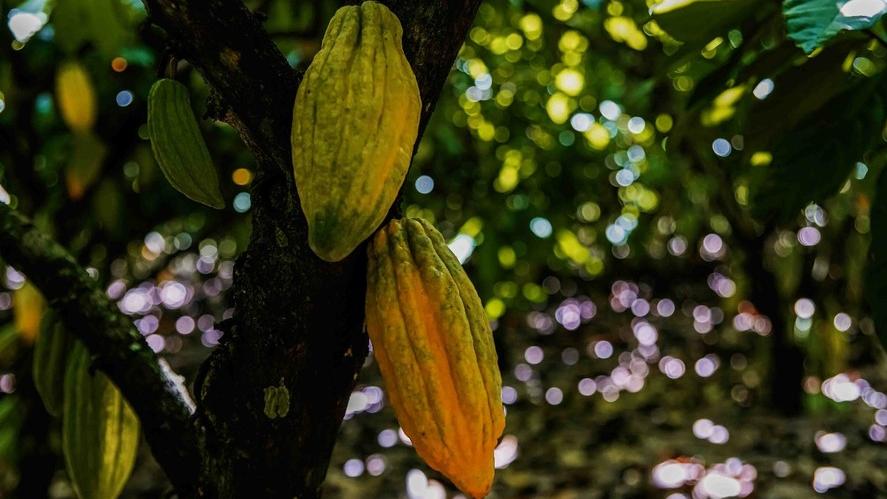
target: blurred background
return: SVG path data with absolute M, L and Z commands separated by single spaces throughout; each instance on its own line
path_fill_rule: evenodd
M 422 140 L 403 190 L 403 212 L 435 222 L 474 281 L 494 328 L 508 414 L 506 432 L 496 451 L 497 478 L 491 497 L 622 498 L 887 497 L 887 365 L 866 300 L 865 284 L 873 191 L 886 157 L 881 76 L 887 56 L 884 30 L 877 22 L 812 41 L 789 35 L 779 2 L 732 0 L 727 10 L 710 10 L 720 2 L 672 2 L 656 8 L 638 0 L 487 0 L 481 7 Z M 5 1 L 0 9 L 0 200 L 26 214 L 75 254 L 143 333 L 149 345 L 191 383 L 200 363 L 221 339 L 217 325 L 233 313 L 227 296 L 237 256 L 249 242 L 253 161 L 233 129 L 219 122 L 200 120 L 221 179 L 226 209 L 213 211 L 184 198 L 167 183 L 153 158 L 146 132 L 146 97 L 152 83 L 172 68 L 188 89 L 198 118 L 217 105 L 201 78 L 186 61 L 171 61 L 162 33 L 148 22 L 142 3 L 132 0 Z M 0 261 L 0 497 L 72 497 L 61 458 L 59 421 L 47 415 L 31 381 L 32 348 L 46 306 L 23 275 Z M 328 475 L 326 497 L 456 498 L 458 491 L 420 461 L 396 423 L 371 354 L 351 398 Z M 247 1 L 267 16 L 266 29 L 294 67 L 311 59 L 338 1 Z M 87 127 L 71 126 L 59 112 L 59 97 L 68 91 L 58 69 L 71 64 L 81 67 L 95 96 L 97 119 Z M 124 497 L 159 497 L 170 488 L 144 444 Z

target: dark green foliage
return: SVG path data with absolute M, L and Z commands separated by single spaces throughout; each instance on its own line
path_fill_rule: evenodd
M 867 29 L 874 25 L 884 13 L 883 9 L 869 15 L 855 16 L 845 16 L 839 9 L 849 2 L 846 0 L 837 2 L 833 0 L 784 0 L 783 5 L 783 11 L 789 38 L 793 41 L 808 54 L 819 48 L 842 31 Z
M 774 218 L 783 222 L 788 221 L 810 202 L 822 202 L 837 191 L 846 180 L 852 168 L 875 143 L 884 120 L 884 103 L 877 87 L 882 83 L 880 79 L 860 82 L 842 94 L 838 95 L 784 136 L 774 147 L 772 165 L 767 167 L 764 180 L 756 194 L 753 205 L 755 214 L 762 219 Z

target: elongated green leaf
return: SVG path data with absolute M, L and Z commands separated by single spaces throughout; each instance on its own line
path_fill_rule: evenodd
M 871 241 L 869 249 L 869 260 L 867 270 L 866 295 L 870 305 L 875 324 L 875 328 L 882 344 L 887 349 L 887 171 L 882 171 L 879 177 L 871 210 Z
M 858 30 L 870 28 L 887 10 L 887 3 L 880 0 L 784 0 L 783 11 L 786 22 L 788 37 L 807 53 L 811 53 L 843 30 Z
M 738 24 L 746 17 L 755 13 L 755 6 L 759 0 L 665 0 L 651 7 L 651 14 L 656 21 L 669 35 L 682 42 L 705 44 Z
M 845 181 L 852 168 L 879 137 L 884 118 L 883 100 L 876 90 L 881 80 L 867 80 L 856 85 L 833 99 L 817 113 L 804 121 L 794 130 L 788 133 L 773 151 L 773 164 L 769 166 L 764 179 L 756 191 L 753 201 L 753 211 L 760 217 L 768 219 L 788 220 L 797 215 L 798 211 L 811 201 L 819 201 L 835 193 Z

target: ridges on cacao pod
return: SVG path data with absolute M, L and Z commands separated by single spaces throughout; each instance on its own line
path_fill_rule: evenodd
M 96 96 L 91 80 L 86 70 L 78 62 L 65 62 L 58 68 L 56 79 L 56 102 L 63 120 L 72 131 L 78 133 L 86 133 L 92 129 L 96 120 Z
M 37 390 L 48 412 L 57 417 L 61 415 L 63 409 L 64 393 L 64 382 L 68 355 L 74 344 L 74 338 L 64 328 L 51 311 L 47 311 L 42 321 L 39 335 L 34 345 L 34 356 L 32 364 L 34 382 Z
M 331 262 L 343 259 L 378 228 L 395 200 L 407 172 L 418 131 L 421 103 L 417 81 L 402 49 L 402 28 L 396 15 L 382 4 L 368 1 L 358 6 L 346 6 L 339 9 L 328 25 L 321 47 L 304 75 L 296 96 L 292 130 L 292 150 L 295 179 L 301 204 L 309 226 L 309 245 L 320 258 Z
M 224 208 L 224 201 L 221 194 L 218 174 L 194 115 L 187 89 L 183 84 L 171 79 L 161 79 L 154 83 L 149 93 L 148 102 L 148 132 L 155 158 L 165 176 L 172 186 L 187 197 L 207 206 L 219 209 Z
M 127 481 L 134 465 L 139 441 L 139 422 L 136 416 L 115 385 L 103 374 L 92 369 L 90 365 L 90 355 L 81 343 L 77 342 L 69 355 L 65 378 L 62 423 L 62 445 L 67 471 L 77 495 L 82 499 L 113 499 L 118 497 Z
M 493 451 L 505 425 L 501 394 L 501 380 L 490 327 L 476 290 L 438 231 L 427 221 L 416 219 L 392 220 L 375 235 L 368 248 L 368 272 L 366 302 L 366 326 L 389 398 L 402 428 L 423 460 L 446 476 L 464 492 L 474 497 L 484 497 L 490 489 L 494 473 Z

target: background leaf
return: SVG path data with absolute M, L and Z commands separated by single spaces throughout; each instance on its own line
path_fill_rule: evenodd
M 753 14 L 758 0 L 666 0 L 651 7 L 651 13 L 657 24 L 677 40 L 693 44 L 704 44 L 736 25 L 748 16 Z
M 797 129 L 790 132 L 778 143 L 773 152 L 773 164 L 766 168 L 771 169 L 757 192 L 753 209 L 761 218 L 785 221 L 796 215 L 801 208 L 813 201 L 819 201 L 835 193 L 847 178 L 852 167 L 872 145 L 884 120 L 883 99 L 875 91 L 880 79 L 861 82 L 830 101 L 822 110 L 806 120 Z
M 884 120 L 881 96 L 874 92 L 877 81 L 867 81 L 834 98 L 818 112 L 805 121 L 801 127 L 788 133 L 773 150 L 773 164 L 767 168 L 771 169 L 756 196 L 754 210 L 759 217 L 787 220 L 797 214 L 799 210 L 812 201 L 819 201 L 837 192 L 848 176 L 852 167 L 872 145 Z
M 870 28 L 877 22 L 887 9 L 887 4 L 880 0 L 856 0 L 844 1 L 824 0 L 786 0 L 783 4 L 783 11 L 788 32 L 788 37 L 807 53 L 811 53 L 843 30 L 858 30 Z

